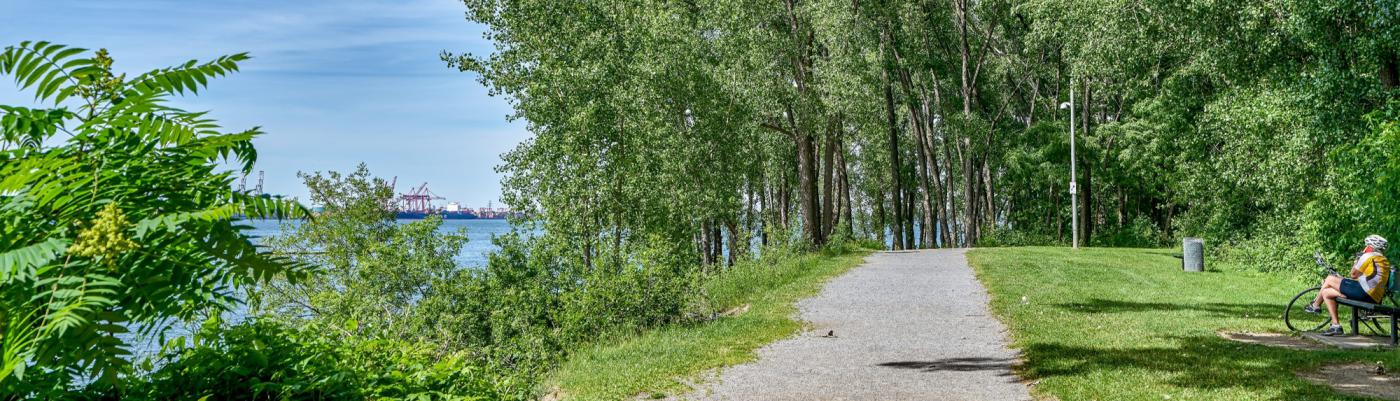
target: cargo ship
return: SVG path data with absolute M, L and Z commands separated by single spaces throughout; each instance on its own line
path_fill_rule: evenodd
M 396 219 L 423 219 L 430 215 L 436 215 L 448 220 L 468 220 L 481 218 L 478 214 L 467 208 L 463 208 L 456 202 L 451 202 L 446 207 L 434 209 L 408 211 L 404 210 L 397 212 Z
M 496 219 L 506 219 L 520 214 L 504 208 L 495 208 L 490 201 L 487 207 L 475 209 L 464 207 L 459 202 L 449 202 L 443 207 L 437 207 L 432 204 L 434 200 L 444 200 L 446 199 L 433 193 L 429 190 L 426 182 L 395 198 L 397 210 L 396 219 L 422 219 L 431 215 L 435 215 L 447 220 Z M 394 182 L 398 181 L 396 176 Z

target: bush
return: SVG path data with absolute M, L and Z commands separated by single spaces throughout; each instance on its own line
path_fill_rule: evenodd
M 1308 233 L 1303 227 L 1304 219 L 1298 217 L 1286 218 L 1274 216 L 1268 216 L 1261 219 L 1261 223 L 1248 237 L 1231 240 L 1220 239 L 1214 247 L 1207 241 L 1207 256 L 1210 260 L 1227 269 L 1255 271 L 1311 273 L 1313 252 L 1326 249 L 1315 240 L 1316 235 Z M 1359 244 L 1362 237 L 1357 237 L 1353 242 Z
M 654 238 L 641 245 L 641 250 L 628 261 L 601 257 L 594 269 L 585 271 L 577 286 L 566 287 L 560 298 L 560 328 L 564 344 L 580 344 L 596 340 L 599 335 L 611 332 L 633 333 L 680 319 L 696 287 L 699 274 L 684 256 L 685 252 L 658 239 Z
M 853 242 L 858 247 L 862 249 L 877 250 L 883 250 L 885 245 L 876 240 L 867 238 L 862 238 Z
M 1091 245 L 1097 246 L 1118 247 L 1135 247 L 1139 248 L 1160 247 L 1166 245 L 1169 241 L 1165 234 L 1147 216 L 1138 216 L 1126 225 L 1115 227 L 1110 226 L 1096 236 Z
M 977 246 L 982 247 L 1004 247 L 1027 246 L 1067 245 L 1067 243 L 1055 240 L 1054 236 L 1021 230 L 1006 228 L 994 228 L 984 232 L 978 241 Z
M 272 321 L 250 321 L 232 327 L 209 321 L 187 344 L 184 338 L 175 339 L 163 353 L 146 364 L 155 367 L 144 375 L 131 377 L 120 388 L 98 385 L 89 389 L 84 399 L 173 400 L 218 399 L 222 400 L 363 399 L 390 400 L 480 400 L 505 398 L 509 383 L 497 383 L 489 371 L 472 363 L 470 357 L 462 352 L 439 354 L 433 344 L 346 335 L 356 327 L 339 328 L 312 326 L 296 328 Z
M 619 333 L 632 333 L 683 319 L 695 296 L 699 276 L 690 255 L 668 241 L 654 240 L 632 245 L 636 251 L 624 259 L 608 249 L 599 250 L 593 259 L 584 259 L 576 246 L 549 235 L 531 236 L 518 232 L 496 238 L 497 251 L 490 255 L 487 268 L 481 276 L 484 299 L 473 313 L 487 316 L 486 338 L 480 340 L 489 347 L 491 361 L 526 378 L 534 378 L 543 373 L 575 346 L 596 341 L 602 336 Z

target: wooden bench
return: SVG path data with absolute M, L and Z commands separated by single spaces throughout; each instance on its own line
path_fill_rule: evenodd
M 1339 304 L 1352 307 L 1353 311 L 1350 322 L 1351 332 L 1355 334 L 1359 334 L 1359 320 L 1360 322 L 1359 310 L 1365 310 L 1373 314 L 1386 315 L 1390 317 L 1390 330 L 1391 346 L 1394 347 L 1400 344 L 1400 333 L 1396 333 L 1400 325 L 1400 309 L 1385 305 L 1339 297 L 1335 299 Z

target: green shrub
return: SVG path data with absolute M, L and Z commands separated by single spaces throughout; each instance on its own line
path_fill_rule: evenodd
M 983 247 L 1003 247 L 1026 246 L 1063 245 L 1067 242 L 1058 241 L 1051 235 L 1037 233 L 1032 231 L 1006 228 L 993 228 L 983 232 L 976 246 Z
M 560 297 L 560 328 L 564 344 L 581 344 L 596 340 L 600 334 L 612 332 L 633 333 L 680 319 L 697 283 L 698 271 L 684 256 L 685 252 L 656 238 L 643 244 L 639 252 L 629 260 L 608 257 L 599 259 L 595 268 L 584 271 L 577 286 L 564 287 Z
M 349 335 L 356 327 L 329 327 L 313 325 L 298 328 L 271 321 L 259 321 L 227 326 L 211 321 L 187 342 L 183 337 L 173 340 L 166 351 L 148 363 L 153 369 L 116 387 L 98 385 L 88 390 L 84 398 L 136 400 L 289 400 L 312 399 L 340 400 L 492 400 L 505 398 L 511 383 L 497 382 L 489 370 L 472 363 L 466 352 L 440 353 L 434 344 Z
M 1169 242 L 1165 234 L 1146 216 L 1138 216 L 1125 225 L 1121 226 L 1108 226 L 1102 231 L 1096 234 L 1092 246 L 1152 248 L 1153 247 L 1161 247 Z
M 624 258 L 606 248 L 597 253 L 597 257 L 585 260 L 579 253 L 579 247 L 548 234 L 536 236 L 516 232 L 496 238 L 497 251 L 489 255 L 489 263 L 481 276 L 484 298 L 477 312 L 486 315 L 488 338 L 480 340 L 487 346 L 492 361 L 525 377 L 538 377 L 560 360 L 569 349 L 618 333 L 632 333 L 683 319 L 695 296 L 699 277 L 690 253 L 684 252 L 670 242 L 655 240 L 633 245 L 637 251 Z
M 861 249 L 878 250 L 884 249 L 884 245 L 878 241 L 868 238 L 862 238 L 855 241 L 854 243 Z
M 1326 251 L 1323 246 L 1315 240 L 1316 236 L 1301 227 L 1305 220 L 1299 216 L 1287 217 L 1265 216 L 1250 236 L 1231 240 L 1218 240 L 1213 244 L 1211 238 L 1206 239 L 1206 255 L 1210 263 L 1231 270 L 1311 273 L 1315 265 L 1312 261 L 1312 254 L 1316 251 Z M 1357 237 L 1352 241 L 1358 245 L 1363 237 Z

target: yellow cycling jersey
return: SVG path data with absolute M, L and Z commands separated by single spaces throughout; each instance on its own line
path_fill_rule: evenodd
M 1353 268 L 1361 273 L 1357 280 L 1365 292 L 1376 302 L 1380 302 L 1385 296 L 1387 288 L 1391 264 L 1383 254 L 1376 252 L 1370 252 L 1362 255 L 1358 258 Z

